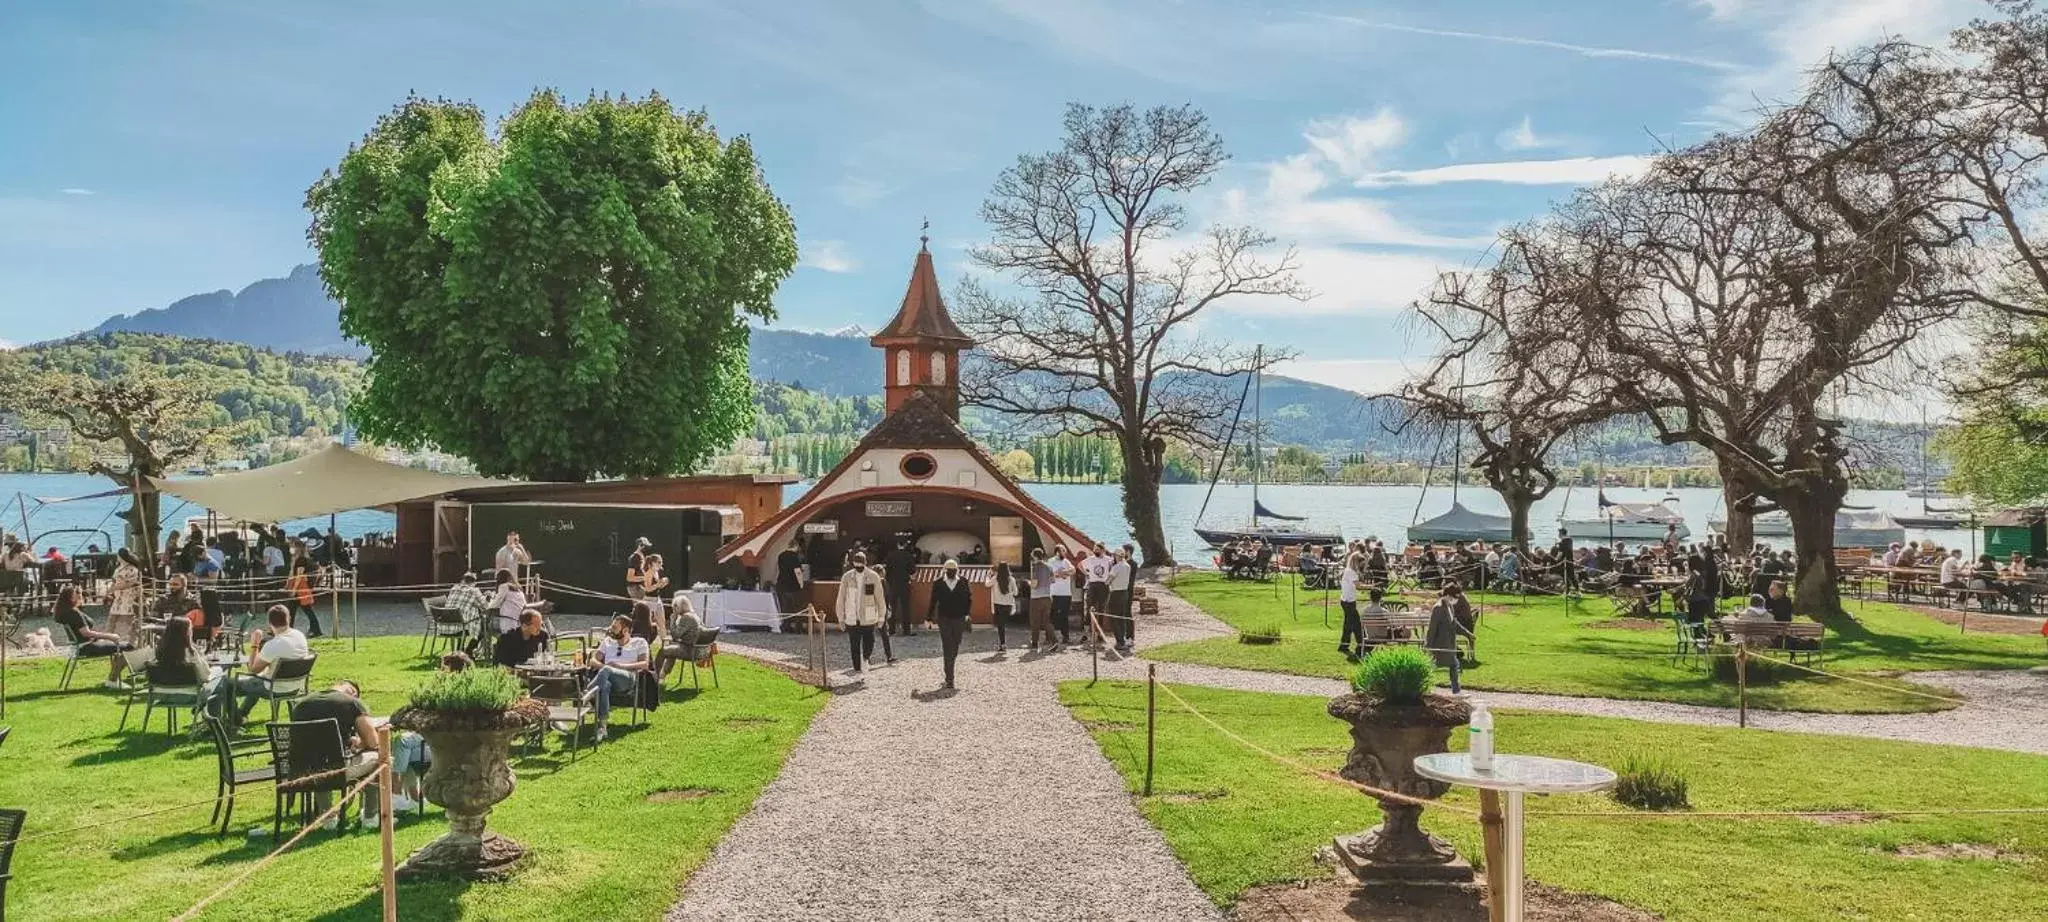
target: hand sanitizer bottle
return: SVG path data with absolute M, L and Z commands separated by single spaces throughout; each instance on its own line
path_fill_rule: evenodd
M 1477 772 L 1492 772 L 1494 765 L 1494 728 L 1492 715 L 1483 703 L 1475 703 L 1472 707 L 1468 735 L 1468 750 L 1471 767 Z

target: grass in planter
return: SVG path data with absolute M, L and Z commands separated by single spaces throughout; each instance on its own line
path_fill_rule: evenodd
M 640 728 L 615 723 L 612 739 L 572 763 L 552 743 L 536 758 L 513 749 L 518 788 L 490 817 L 490 827 L 531 847 L 530 866 L 504 885 L 435 881 L 402 884 L 398 901 L 404 919 L 527 922 L 568 918 L 657 919 L 676 899 L 679 885 L 753 802 L 828 698 L 769 669 L 729 656 L 721 662 L 722 689 L 665 691 L 663 706 Z M 0 754 L 0 806 L 27 808 L 29 835 L 205 799 L 213 792 L 215 767 L 212 747 L 155 732 L 118 734 L 119 698 L 94 687 L 55 691 L 61 661 L 9 661 L 8 739 Z M 271 792 L 261 786 L 246 788 L 231 837 L 216 841 L 206 826 L 209 806 L 23 843 L 17 851 L 8 896 L 8 920 L 163 919 L 179 913 L 270 851 L 271 839 L 244 840 L 242 828 L 269 825 Z M 201 915 L 205 919 L 375 920 L 380 917 L 377 835 L 317 832 Z M 418 638 L 365 638 L 353 654 L 345 642 L 317 642 L 316 686 L 345 677 L 358 681 L 374 714 L 390 714 L 433 674 L 434 662 L 417 656 Z M 429 807 L 426 819 L 402 818 L 395 843 L 400 859 L 447 829 L 440 808 Z M 649 802 L 656 791 L 686 789 L 715 792 L 697 798 Z
M 1640 810 L 1657 811 L 1682 810 L 1690 806 L 1688 798 L 1689 783 L 1684 773 L 1668 755 L 1638 755 L 1630 755 L 1616 767 L 1617 781 L 1610 794 L 1615 802 Z
M 1354 692 L 1389 703 L 1402 704 L 1417 704 L 1433 685 L 1435 663 L 1427 653 L 1410 646 L 1382 646 L 1377 648 L 1353 669 L 1349 679 Z
M 459 672 L 436 672 L 411 693 L 409 702 L 414 708 L 454 711 L 503 711 L 525 694 L 524 683 L 510 671 L 495 667 L 473 667 Z
M 1592 627 L 1612 616 L 1611 605 L 1605 598 L 1587 598 L 1569 606 L 1562 599 L 1472 593 L 1473 604 L 1484 606 L 1478 633 L 1479 663 L 1464 669 L 1463 685 L 1476 689 L 1651 700 L 1728 707 L 1737 705 L 1736 686 L 1700 665 L 1674 665 L 1667 656 L 1673 643 L 1667 619 L 1665 632 Z M 1270 645 L 1241 645 L 1232 638 L 1198 640 L 1152 648 L 1145 655 L 1150 659 L 1346 679 L 1352 666 L 1336 650 L 1342 618 L 1331 591 L 1327 612 L 1322 591 L 1289 591 L 1287 585 L 1224 580 L 1214 574 L 1189 573 L 1175 579 L 1172 591 L 1236 628 L 1280 623 L 1284 642 Z M 1889 671 L 2026 668 L 2042 662 L 2039 637 L 1967 634 L 1907 608 L 1850 600 L 1854 622 L 1830 622 L 1822 668 L 1927 693 L 1942 690 L 1868 674 Z M 1849 713 L 1886 713 L 1943 710 L 1950 704 L 1787 669 L 1778 682 L 1750 689 L 1751 708 Z
M 1283 633 L 1281 626 L 1276 623 L 1268 623 L 1242 629 L 1237 636 L 1237 641 L 1242 644 L 1272 644 L 1277 643 L 1282 639 Z
M 1670 922 L 1833 922 L 1840 919 L 1947 919 L 1962 914 L 1981 919 L 2048 919 L 2048 826 L 2038 815 L 1910 817 L 1838 824 L 1795 818 L 1736 820 L 1693 817 L 1683 813 L 1647 819 L 1599 794 L 1531 799 L 1527 861 L 1533 879 L 1655 912 Z M 2013 753 L 1841 737 L 1657 724 L 1606 718 L 1503 712 L 1496 727 L 1501 751 L 1536 753 L 1614 766 L 1643 751 L 1666 754 L 1689 779 L 1689 796 L 1698 811 L 1862 810 L 1919 808 L 2048 808 L 2048 758 Z M 1253 887 L 1330 877 L 1312 854 L 1334 836 L 1362 831 L 1380 821 L 1375 802 L 1356 791 L 1271 762 L 1203 724 L 1161 695 L 1156 736 L 1155 795 L 1138 802 L 1201 887 L 1221 906 Z M 1268 749 L 1327 771 L 1341 767 L 1350 742 L 1347 725 L 1323 712 L 1327 699 L 1174 685 L 1175 691 L 1225 727 Z M 1059 693 L 1136 794 L 1144 781 L 1145 686 L 1135 682 L 1069 683 Z M 1449 839 L 1469 858 L 1480 854 L 1477 821 L 1443 811 L 1424 811 L 1423 827 Z M 1910 859 L 1901 850 L 1962 844 L 1993 845 L 2009 860 Z M 1545 817 L 1545 810 L 1630 814 L 1628 819 Z M 1476 808 L 1477 796 L 1455 787 L 1446 802 Z M 1104 719 L 1136 725 L 1117 730 Z

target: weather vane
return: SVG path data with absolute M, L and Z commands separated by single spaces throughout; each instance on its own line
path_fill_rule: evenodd
M 928 250 L 930 220 L 927 215 L 923 220 L 920 239 L 921 245 L 921 250 Z

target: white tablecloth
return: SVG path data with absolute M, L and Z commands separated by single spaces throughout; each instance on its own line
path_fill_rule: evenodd
M 779 633 L 782 616 L 775 593 L 768 591 L 733 590 L 705 590 L 691 589 L 686 592 L 696 613 L 706 627 L 767 627 Z

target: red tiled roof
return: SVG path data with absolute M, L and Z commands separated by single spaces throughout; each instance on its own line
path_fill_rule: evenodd
M 904 298 L 898 313 L 888 325 L 871 337 L 871 342 L 878 346 L 907 339 L 939 340 L 961 348 L 972 347 L 973 341 L 954 324 L 944 303 L 931 256 L 927 249 L 920 248 Z

